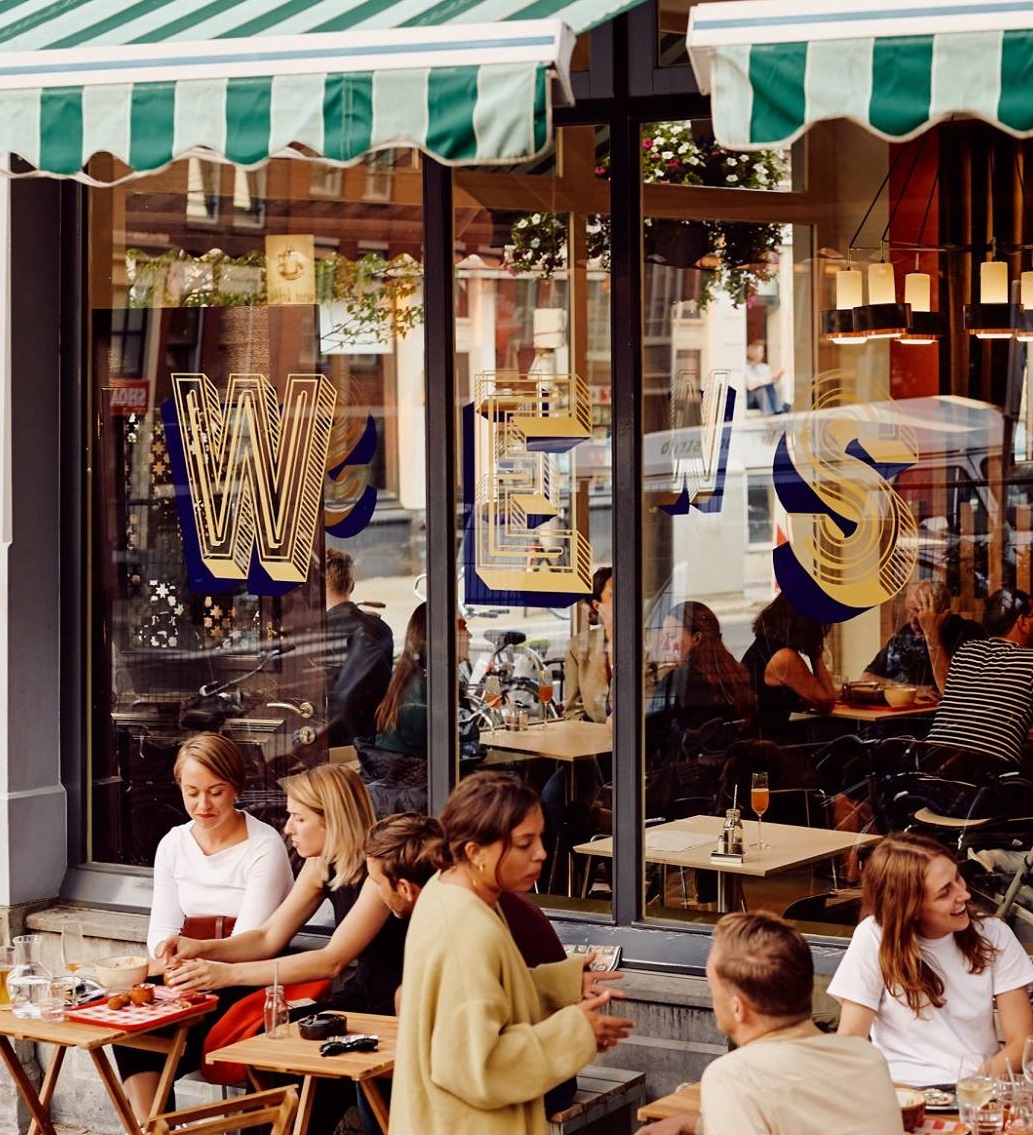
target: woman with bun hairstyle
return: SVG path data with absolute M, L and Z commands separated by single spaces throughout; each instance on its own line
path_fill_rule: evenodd
M 478 772 L 461 781 L 440 813 L 449 864 L 425 884 L 413 911 L 406 948 L 390 1125 L 391 1135 L 544 1135 L 548 1126 L 542 1101 L 545 1093 L 628 1034 L 633 1022 L 601 1013 L 612 994 L 576 958 L 528 969 L 498 908 L 500 895 L 531 889 L 546 857 L 541 838 L 544 822 L 536 793 L 511 775 Z
M 238 809 L 235 803 L 245 788 L 246 770 L 242 753 L 232 740 L 214 732 L 203 732 L 190 737 L 178 751 L 173 771 L 189 821 L 170 830 L 160 841 L 155 856 L 152 903 L 147 935 L 148 952 L 156 959 L 161 942 L 180 931 L 241 934 L 261 925 L 289 893 L 294 881 L 283 839 L 273 827 Z M 147 1117 L 156 1093 L 165 1056 L 136 1049 L 115 1048 L 116 1060 L 136 1116 Z M 192 1037 L 184 1060 L 196 1068 L 199 1057 L 199 1038 Z M 222 1011 L 243 994 L 239 993 L 223 998 Z M 151 965 L 152 974 L 159 974 L 165 966 L 155 959 Z
M 1033 965 L 1011 930 L 1000 919 L 976 917 L 969 905 L 970 895 L 952 859 L 937 842 L 915 834 L 888 835 L 875 847 L 861 871 L 866 918 L 859 925 L 828 990 L 842 1004 L 839 1033 L 867 1037 L 885 1054 L 894 1081 L 919 1086 L 954 1085 L 962 1055 L 994 1054 L 993 1068 L 1001 1076 L 1022 1067 L 1023 1041 L 1033 1030 L 1033 1013 L 1026 987 L 1033 981 Z M 994 1025 L 995 1005 L 1004 1042 L 1000 1047 Z

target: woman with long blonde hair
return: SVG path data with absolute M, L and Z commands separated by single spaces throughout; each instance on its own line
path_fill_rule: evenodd
M 969 904 L 970 896 L 954 862 L 940 844 L 917 834 L 888 835 L 875 848 L 861 871 L 866 918 L 860 923 L 828 990 L 841 1003 L 840 1034 L 870 1037 L 887 1058 L 894 1081 L 923 1086 L 955 1083 L 961 1056 L 972 1053 L 994 1056 L 993 1065 L 998 1074 L 1020 1068 L 1024 1038 L 1033 1031 L 1033 1012 L 1026 989 L 1033 980 L 1033 964 L 1009 928 L 1000 919 L 975 916 Z M 1005 1044 L 999 1046 L 994 1025 L 995 1004 Z
M 282 983 L 297 983 L 336 978 L 349 963 L 356 962 L 354 973 L 334 1000 L 334 1006 L 369 1012 L 393 1012 L 394 991 L 400 983 L 405 925 L 391 916 L 375 885 L 367 878 L 363 848 L 366 835 L 376 818 L 360 776 L 342 765 L 316 766 L 279 782 L 287 795 L 288 820 L 285 829 L 297 854 L 305 861 L 289 895 L 260 927 L 226 940 L 193 940 L 179 936 L 168 939 L 159 949 L 168 966 L 167 983 L 183 991 L 206 991 L 231 986 L 264 986 L 272 983 L 274 963 Z M 326 899 L 333 906 L 336 930 L 323 948 L 283 956 L 283 951 Z

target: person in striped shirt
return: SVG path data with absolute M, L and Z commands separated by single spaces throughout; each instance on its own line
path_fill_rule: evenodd
M 983 621 L 990 638 L 964 643 L 952 657 L 943 698 L 928 736 L 929 743 L 940 743 L 1004 758 L 1017 765 L 1022 762 L 1023 749 L 1033 718 L 1033 624 L 1033 602 L 1027 592 L 1004 587 L 987 600 Z

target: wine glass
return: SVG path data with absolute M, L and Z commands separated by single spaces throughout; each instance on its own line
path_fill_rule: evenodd
M 1033 1034 L 1025 1039 L 1022 1054 L 1022 1069 L 1026 1079 L 1033 1086 Z
M 758 840 L 749 846 L 758 849 L 770 849 L 772 845 L 763 840 L 762 829 L 762 816 L 769 806 L 770 798 L 768 776 L 768 772 L 753 772 L 751 783 L 750 806 L 756 815 L 758 826 Z
M 495 674 L 488 674 L 484 680 L 484 699 L 487 705 L 491 723 L 490 730 L 491 736 L 494 737 L 496 725 L 496 714 L 501 701 L 502 693 L 500 677 Z
M 549 706 L 553 698 L 553 681 L 551 675 L 543 675 L 540 680 L 538 690 L 538 696 L 542 709 L 543 718 L 542 719 L 543 724 L 547 722 L 549 718 L 548 712 Z
M 959 1062 L 958 1078 L 956 1084 L 956 1095 L 962 1121 L 966 1123 L 972 1132 L 977 1132 L 981 1135 L 993 1135 L 1003 1129 L 1003 1109 L 997 1097 L 997 1085 L 992 1069 L 992 1058 L 986 1055 L 975 1053 L 962 1056 Z
M 74 974 L 83 966 L 85 959 L 85 948 L 83 931 L 80 923 L 66 923 L 61 929 L 61 954 L 65 971 L 70 974 Z

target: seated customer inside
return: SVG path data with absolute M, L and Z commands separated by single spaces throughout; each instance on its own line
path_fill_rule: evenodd
M 754 641 L 743 656 L 742 661 L 748 672 L 757 701 L 759 730 L 763 738 L 777 741 L 787 738 L 790 714 L 808 710 L 821 714 L 829 713 L 836 702 L 837 692 L 823 656 L 827 627 L 797 610 L 783 592 L 779 593 L 757 616 L 753 623 Z
M 866 668 L 861 680 L 871 679 L 928 688 L 942 692 L 945 687 L 950 660 L 965 642 L 988 637 L 981 623 L 950 612 L 950 592 L 942 582 L 925 580 L 911 585 L 907 590 L 905 608 L 907 622 L 895 632 Z

